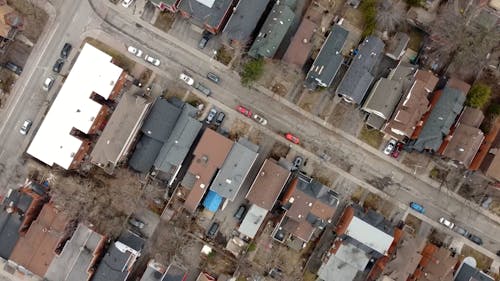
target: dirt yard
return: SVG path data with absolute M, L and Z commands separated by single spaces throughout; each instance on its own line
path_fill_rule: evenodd
M 166 32 L 170 30 L 175 20 L 175 14 L 170 12 L 161 12 L 157 18 L 154 24 L 154 26 Z
M 369 128 L 365 125 L 366 126 L 363 126 L 359 135 L 358 138 L 364 142 L 377 149 L 379 149 L 382 143 L 384 134 L 378 130 Z
M 471 256 L 475 258 L 477 262 L 477 267 L 482 270 L 485 271 L 489 270 L 490 267 L 493 261 L 492 259 L 466 245 L 464 245 L 461 251 L 460 255 L 463 257 Z
M 31 0 L 8 0 L 7 3 L 17 11 L 24 17 L 24 24 L 25 28 L 21 33 L 34 43 L 36 43 L 43 30 L 48 19 L 48 15 L 41 9 L 40 9 L 33 4 Z
M 360 110 L 355 109 L 352 105 L 343 102 L 339 102 L 335 107 L 328 121 L 334 126 L 346 132 L 356 136 L 361 129 L 364 123 L 363 120 L 363 115 Z
M 244 122 L 239 119 L 235 119 L 233 123 L 229 133 L 229 138 L 233 140 L 237 140 L 240 137 L 248 135 L 250 127 L 250 125 Z

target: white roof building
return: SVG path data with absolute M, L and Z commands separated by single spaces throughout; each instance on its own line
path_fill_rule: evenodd
M 56 164 L 67 170 L 70 167 L 83 142 L 69 133 L 75 128 L 84 133 L 88 133 L 92 126 L 96 117 L 103 107 L 90 98 L 93 92 L 107 100 L 124 70 L 111 62 L 112 57 L 89 44 L 85 44 L 51 107 L 28 149 L 27 153 L 50 166 Z
M 252 204 L 240 226 L 238 230 L 241 234 L 243 234 L 248 237 L 253 239 L 260 227 L 264 219 L 267 214 L 267 210 L 256 205 Z
M 381 254 L 386 255 L 388 250 L 394 239 L 392 236 L 380 230 L 355 216 L 354 216 L 345 233 L 347 235 L 351 237 Z

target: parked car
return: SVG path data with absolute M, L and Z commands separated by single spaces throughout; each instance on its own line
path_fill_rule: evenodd
M 389 155 L 392 153 L 395 148 L 396 144 L 396 140 L 392 139 L 391 139 L 387 144 L 384 150 L 384 154 Z
M 59 58 L 55 63 L 52 70 L 57 73 L 61 73 L 60 72 L 62 69 L 64 65 L 65 61 L 63 59 Z
M 470 236 L 466 237 L 471 241 L 479 245 L 482 245 L 483 243 L 482 239 L 479 237 L 475 235 L 471 234 L 468 235 Z
M 421 205 L 415 202 L 411 202 L 410 204 L 410 208 L 411 208 L 416 211 L 422 214 L 426 213 L 425 212 L 425 208 Z
M 207 233 L 208 236 L 212 238 L 217 234 L 219 227 L 219 223 L 215 222 L 213 222 L 209 229 Z
M 253 117 L 254 120 L 260 124 L 264 126 L 267 125 L 267 120 L 262 117 L 259 115 L 258 114 L 254 114 Z
M 155 66 L 159 66 L 160 64 L 160 60 L 149 55 L 147 55 L 144 57 L 145 61 L 146 61 Z
M 188 85 L 191 86 L 194 84 L 194 79 L 189 76 L 183 73 L 181 73 L 179 77 L 180 81 L 181 80 Z
M 128 222 L 133 226 L 134 226 L 140 229 L 143 229 L 145 225 L 145 223 L 138 219 L 133 217 L 131 217 Z
M 17 65 L 12 62 L 6 62 L 3 67 L 19 75 L 21 74 L 23 70 L 22 67 L 21 67 Z
M 32 125 L 32 121 L 30 120 L 25 120 L 22 125 L 20 129 L 20 133 L 23 135 L 26 135 L 30 129 Z
M 210 96 L 211 94 L 211 90 L 207 87 L 201 83 L 197 82 L 194 87 L 196 89 L 202 93 L 207 96 Z
M 220 126 L 225 118 L 225 113 L 221 111 L 221 112 L 218 113 L 216 118 L 215 120 L 215 124 L 218 126 Z
M 286 133 L 285 136 L 286 139 L 295 144 L 299 144 L 300 142 L 299 138 L 290 133 Z
M 500 250 L 496 252 L 496 255 L 500 257 Z
M 243 106 L 239 105 L 238 105 L 236 109 L 238 109 L 236 110 L 242 114 L 247 117 L 251 117 L 252 116 L 252 112 L 248 109 Z
M 206 119 L 206 123 L 209 124 L 211 123 L 216 116 L 217 112 L 218 111 L 214 108 L 211 108 L 209 112 Z
M 239 221 L 241 221 L 243 218 L 246 211 L 246 206 L 242 205 L 237 209 L 237 210 L 234 215 L 234 219 L 235 218 Z
M 207 78 L 211 81 L 217 84 L 218 82 L 219 84 L 220 80 L 219 76 L 218 76 L 215 74 L 211 72 L 208 72 L 207 74 Z
M 399 142 L 398 142 L 395 147 L 394 151 L 391 154 L 392 157 L 397 159 L 399 156 L 403 146 L 403 143 Z
M 448 220 L 443 217 L 442 216 L 439 220 L 439 223 L 445 226 L 450 229 L 453 229 L 455 225 L 455 224 Z
M 468 236 L 470 233 L 465 229 L 461 227 L 457 226 L 456 225 L 453 229 L 453 231 L 454 231 L 459 234 L 465 237 L 469 237 Z
M 69 55 L 72 49 L 72 45 L 69 43 L 65 43 L 61 51 L 60 56 L 60 57 L 64 59 L 68 58 Z
M 129 53 L 130 53 L 138 57 L 141 57 L 143 55 L 143 51 L 132 46 L 129 46 L 127 49 Z
M 295 169 L 299 169 L 301 166 L 304 160 L 301 156 L 297 156 L 294 158 L 293 165 Z
M 198 44 L 198 47 L 201 49 L 205 48 L 208 42 L 212 36 L 211 32 L 205 31 L 202 33 L 202 36 Z
M 46 78 L 43 84 L 42 89 L 45 91 L 49 91 L 53 85 L 53 84 L 55 80 L 55 78 L 49 76 L 49 77 Z
M 122 2 L 122 6 L 126 8 L 127 8 L 135 1 L 133 0 L 123 0 Z

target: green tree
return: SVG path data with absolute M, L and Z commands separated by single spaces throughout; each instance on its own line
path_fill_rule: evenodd
M 243 67 L 243 71 L 241 74 L 241 82 L 244 86 L 248 86 L 253 82 L 259 79 L 263 72 L 264 62 L 265 61 L 261 58 L 257 59 L 253 59 L 247 62 Z
M 490 118 L 495 118 L 499 116 L 500 116 L 500 104 L 496 103 L 492 103 L 494 104 L 490 104 L 487 110 L 487 116 L 492 117 Z
M 488 86 L 484 84 L 480 83 L 477 83 L 472 86 L 467 96 L 466 103 L 466 105 L 475 108 L 483 108 L 484 106 L 489 100 L 491 96 L 491 88 Z

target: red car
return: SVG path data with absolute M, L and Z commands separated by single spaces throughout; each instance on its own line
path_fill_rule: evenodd
M 247 117 L 251 117 L 252 116 L 252 112 L 248 109 L 240 105 L 235 108 L 242 114 Z
M 399 156 L 403 146 L 403 143 L 399 142 L 398 142 L 395 148 L 391 154 L 392 157 L 397 159 Z
M 285 136 L 286 139 L 295 144 L 299 144 L 300 143 L 299 138 L 290 133 L 286 133 Z

